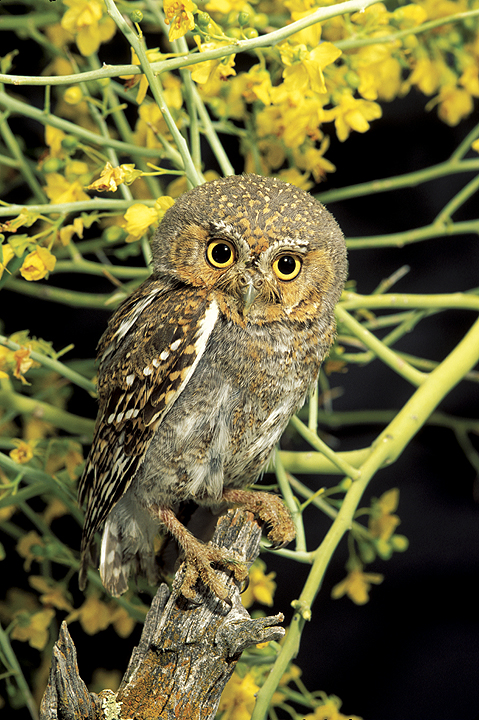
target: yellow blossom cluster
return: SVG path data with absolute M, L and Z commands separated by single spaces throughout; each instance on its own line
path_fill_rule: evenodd
M 353 15 L 342 15 L 297 32 L 268 52 L 261 55 L 260 63 L 237 74 L 234 68 L 234 55 L 192 66 L 193 78 L 200 86 L 202 95 L 220 119 L 248 121 L 251 137 L 259 151 L 259 159 L 246 149 L 246 169 L 266 173 L 279 172 L 286 162 L 307 173 L 296 180 L 302 185 L 311 174 L 317 183 L 335 168 L 324 156 L 328 146 L 327 131 L 333 123 L 338 140 L 345 141 L 352 132 L 364 133 L 382 113 L 380 102 L 390 101 L 415 87 L 425 94 L 434 96 L 428 107 L 438 106 L 439 117 L 452 126 L 472 112 L 475 98 L 479 98 L 479 32 L 473 18 L 462 27 L 463 42 L 458 42 L 458 26 L 441 25 L 426 32 L 416 32 L 425 23 L 479 7 L 477 0 L 419 0 L 415 3 L 389 10 L 381 1 Z M 204 38 L 194 37 L 200 52 L 230 44 L 235 29 L 229 26 L 234 11 L 247 11 L 254 20 L 263 11 L 272 13 L 272 2 L 260 0 L 253 12 L 248 4 L 223 0 L 205 6 L 215 19 L 206 28 Z M 324 4 L 313 0 L 285 0 L 273 3 L 275 12 L 287 22 L 304 19 Z M 213 26 L 216 38 L 211 38 Z

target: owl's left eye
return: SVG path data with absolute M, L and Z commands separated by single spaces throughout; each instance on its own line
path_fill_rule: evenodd
M 213 267 L 222 269 L 231 266 L 235 259 L 235 251 L 233 245 L 226 241 L 223 240 L 219 241 L 213 241 L 207 246 L 206 255 L 207 260 Z
M 302 266 L 302 262 L 300 258 L 294 255 L 282 255 L 274 261 L 272 267 L 274 272 L 279 279 L 284 281 L 288 281 L 296 278 L 300 271 Z

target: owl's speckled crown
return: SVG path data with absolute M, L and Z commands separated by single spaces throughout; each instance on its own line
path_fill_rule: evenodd
M 269 244 L 279 240 L 327 251 L 338 287 L 342 287 L 347 275 L 346 250 L 342 231 L 331 213 L 310 194 L 295 186 L 278 179 L 249 174 L 238 176 L 230 176 L 209 182 L 188 191 L 178 198 L 173 206 L 169 208 L 160 224 L 152 246 L 155 270 L 161 270 L 165 263 L 172 241 L 184 232 L 186 228 L 199 227 L 204 228 L 210 232 L 224 229 L 233 234 L 248 233 L 248 243 L 260 253 L 265 247 L 265 241 Z M 336 303 L 340 296 L 331 297 L 332 303 Z

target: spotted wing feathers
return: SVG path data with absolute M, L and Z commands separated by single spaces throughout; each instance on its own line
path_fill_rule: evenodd
M 158 280 L 149 280 L 119 308 L 112 318 L 99 346 L 100 365 L 98 382 L 99 410 L 92 447 L 79 486 L 79 503 L 87 503 L 82 542 L 82 568 L 80 574 L 80 586 L 84 587 L 94 535 L 118 501 L 127 490 L 140 466 L 157 427 L 188 381 L 202 354 L 217 317 L 217 307 L 204 301 L 198 302 L 198 292 L 187 288 L 165 289 Z

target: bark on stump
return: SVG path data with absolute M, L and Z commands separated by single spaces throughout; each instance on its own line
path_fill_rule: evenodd
M 198 597 L 192 603 L 177 592 L 184 572 L 181 566 L 175 578 L 171 595 L 166 585 L 160 586 L 148 613 L 139 645 L 133 650 L 127 670 L 117 693 L 106 690 L 98 694 L 90 693 L 79 675 L 75 648 L 65 622 L 61 627 L 59 638 L 54 647 L 49 682 L 42 701 L 40 720 L 127 720 L 209 720 L 214 718 L 223 689 L 244 649 L 258 643 L 279 639 L 284 636 L 284 629 L 275 625 L 283 620 L 282 614 L 253 620 L 242 605 L 237 584 L 227 573 L 217 571 L 228 588 L 231 605 L 220 600 L 198 582 Z M 261 530 L 251 514 L 240 510 L 230 511 L 219 519 L 212 543 L 231 550 L 250 564 L 258 555 Z

